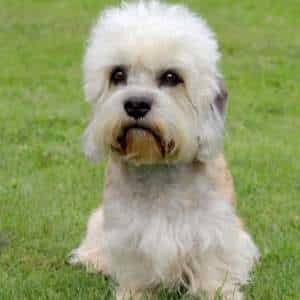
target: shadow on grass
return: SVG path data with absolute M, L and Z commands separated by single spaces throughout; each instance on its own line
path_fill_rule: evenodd
M 1 255 L 4 249 L 5 248 L 9 246 L 9 241 L 4 234 L 5 233 L 1 233 L 0 231 L 0 255 Z

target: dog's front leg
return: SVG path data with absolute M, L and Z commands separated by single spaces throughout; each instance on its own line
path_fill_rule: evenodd
M 93 271 L 99 272 L 108 273 L 106 261 L 105 256 L 103 252 L 102 245 L 103 231 L 103 211 L 101 207 L 91 214 L 88 224 L 86 236 L 78 248 L 74 249 L 71 253 L 68 260 L 71 265 L 81 265 L 86 266 L 88 270 Z

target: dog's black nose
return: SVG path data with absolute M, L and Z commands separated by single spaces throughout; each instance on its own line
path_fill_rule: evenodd
M 129 116 L 137 120 L 138 119 L 143 118 L 151 109 L 151 99 L 144 97 L 131 97 L 126 100 L 124 104 L 124 108 L 126 112 L 128 115 Z

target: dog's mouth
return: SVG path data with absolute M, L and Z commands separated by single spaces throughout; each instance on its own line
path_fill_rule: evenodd
M 170 142 L 165 142 L 162 131 L 159 128 L 147 126 L 147 125 L 135 123 L 123 127 L 116 139 L 115 143 L 111 147 L 112 151 L 117 153 L 121 155 L 128 160 L 132 160 L 137 162 L 152 163 L 166 159 L 166 155 L 174 154 L 172 153 L 175 152 L 175 144 L 174 140 L 168 141 Z
M 134 139 L 143 139 L 144 145 L 152 141 L 150 140 L 154 140 L 156 144 L 159 148 L 162 156 L 164 157 L 165 155 L 165 146 L 162 138 L 160 133 L 156 130 L 150 127 L 143 125 L 138 124 L 135 124 L 124 127 L 124 128 L 119 136 L 118 135 L 117 141 L 119 150 L 123 150 L 122 151 L 125 155 L 131 143 L 135 142 Z

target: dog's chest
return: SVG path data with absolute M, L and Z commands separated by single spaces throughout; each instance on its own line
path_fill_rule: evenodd
M 104 235 L 105 247 L 110 260 L 111 268 L 116 272 L 122 272 L 117 276 L 119 281 L 123 273 L 137 274 L 135 276 L 144 276 L 146 267 L 148 274 L 158 277 L 162 274 L 168 277 L 169 272 L 179 273 L 182 266 L 188 263 L 188 259 L 195 256 L 193 252 L 198 251 L 207 233 L 206 224 L 209 219 L 208 215 L 211 191 L 205 177 L 199 176 L 197 177 L 183 168 L 177 171 L 160 170 L 154 174 L 150 172 L 135 176 L 127 177 L 123 176 L 118 178 L 114 177 L 111 182 L 106 188 L 104 195 Z M 179 268 L 179 272 L 170 271 Z
M 138 191 L 132 193 L 130 199 L 126 199 L 126 193 L 123 198 L 111 199 L 105 203 L 104 208 L 106 222 L 104 227 L 106 246 L 112 264 L 116 270 L 120 270 L 120 264 L 124 270 L 134 268 L 134 270 L 143 269 L 147 268 L 149 274 L 167 274 L 178 267 L 177 264 L 182 264 L 201 243 L 201 227 L 200 223 L 204 220 L 205 214 L 200 204 L 197 200 L 199 196 L 193 190 L 181 189 L 170 187 L 161 192 L 152 190 L 149 194 Z

